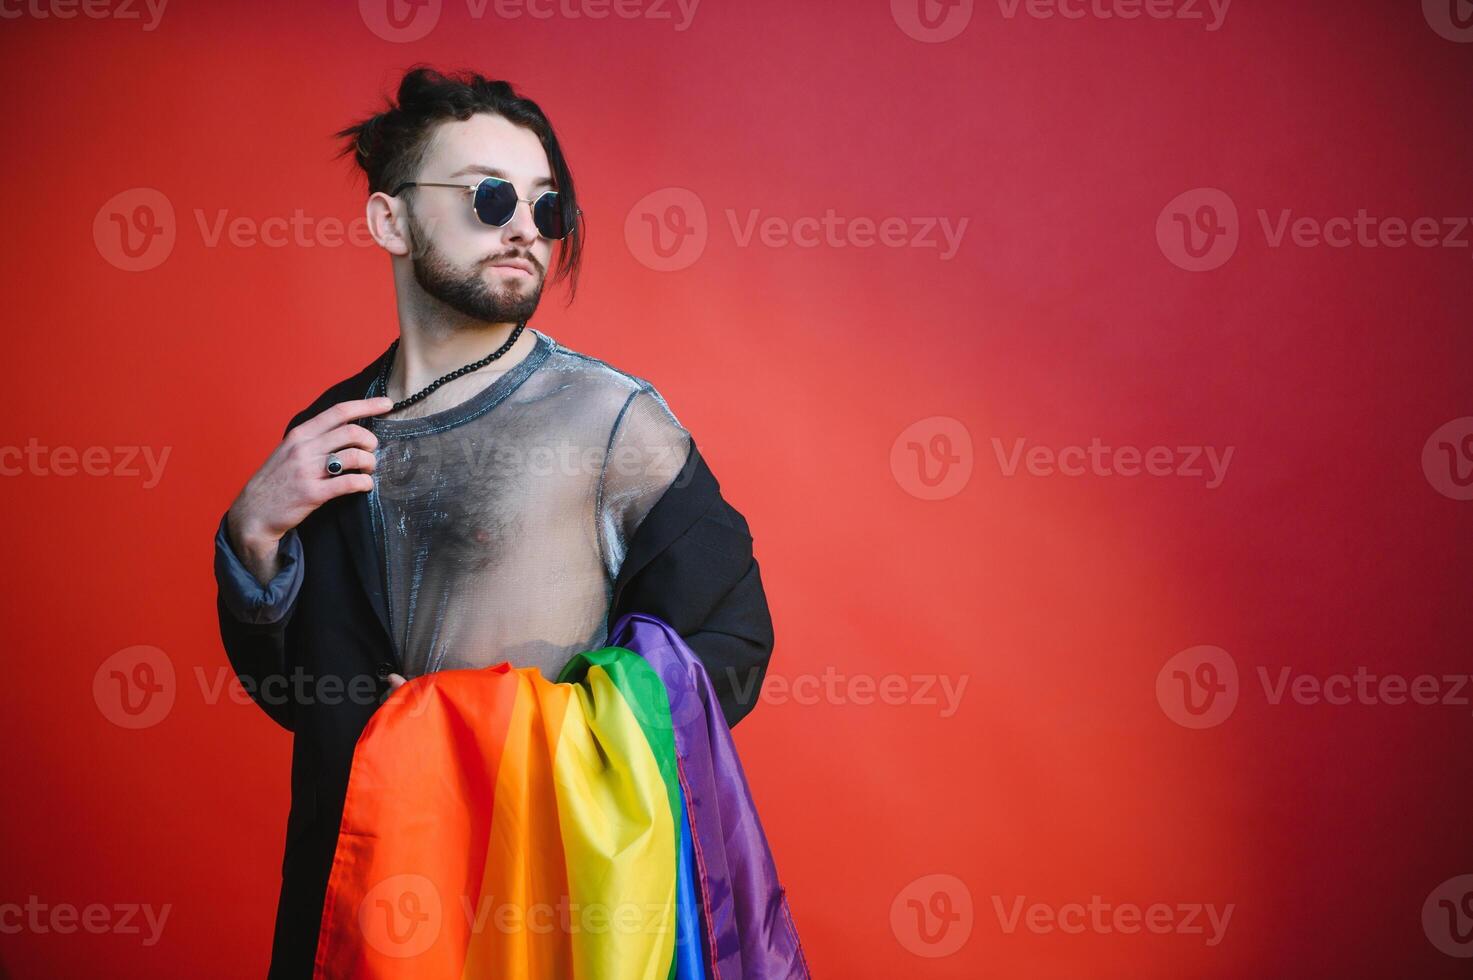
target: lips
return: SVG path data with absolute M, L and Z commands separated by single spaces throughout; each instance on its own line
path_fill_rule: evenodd
M 533 275 L 534 271 L 530 263 L 523 260 L 503 260 L 491 263 L 493 268 L 517 271 L 523 274 L 529 275 Z

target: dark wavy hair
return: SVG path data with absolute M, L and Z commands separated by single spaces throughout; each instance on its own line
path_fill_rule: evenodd
M 386 109 L 333 134 L 345 142 L 337 157 L 351 156 L 367 178 L 369 193 L 386 192 L 416 177 L 437 125 L 448 120 L 465 120 L 477 113 L 493 113 L 536 134 L 545 150 L 565 223 L 576 231 L 557 242 L 554 268 L 549 284 L 568 279 L 568 304 L 574 299 L 581 260 L 584 220 L 574 221 L 578 205 L 573 179 L 551 123 L 536 102 L 518 95 L 509 82 L 488 79 L 472 71 L 452 72 L 449 76 L 422 64 L 407 69 L 399 84 L 397 99 L 386 99 Z

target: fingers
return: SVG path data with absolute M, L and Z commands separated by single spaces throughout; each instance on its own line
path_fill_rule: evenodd
M 241 504 L 239 527 L 251 526 L 270 531 L 276 539 L 298 525 L 317 508 L 328 501 L 350 493 L 368 493 L 373 490 L 378 438 L 367 428 L 350 420 L 386 413 L 394 404 L 386 397 L 341 401 L 291 429 L 257 472 L 251 477 L 237 502 Z M 336 452 L 344 466 L 336 477 L 327 471 L 328 455 Z
M 400 687 L 406 683 L 406 679 L 401 675 L 397 673 L 390 673 L 387 677 L 389 688 L 380 699 L 380 704 L 385 701 Z
M 371 431 L 360 425 L 349 423 L 340 426 L 312 439 L 300 443 L 301 449 L 307 453 L 324 455 L 328 452 L 338 452 L 347 447 L 357 447 L 371 452 L 377 448 L 378 439 Z
M 384 396 L 346 401 L 330 406 L 317 415 L 301 423 L 290 431 L 288 437 L 308 441 L 323 435 L 356 419 L 381 414 L 392 407 L 393 400 Z
M 321 487 L 320 497 L 313 497 L 318 503 L 351 493 L 367 493 L 374 489 L 374 478 L 371 474 L 345 471 L 336 477 L 327 476 L 316 485 Z

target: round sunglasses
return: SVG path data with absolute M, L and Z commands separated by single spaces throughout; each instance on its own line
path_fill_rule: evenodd
M 473 184 L 408 181 L 398 186 L 391 196 L 397 196 L 408 187 L 448 187 L 472 191 L 472 210 L 482 223 L 496 227 L 504 226 L 514 215 L 517 204 L 523 201 L 531 205 L 534 224 L 541 235 L 552 240 L 563 239 L 575 229 L 565 222 L 559 192 L 548 189 L 534 199 L 520 199 L 514 185 L 503 179 L 488 176 Z M 582 208 L 575 208 L 575 215 L 582 215 Z

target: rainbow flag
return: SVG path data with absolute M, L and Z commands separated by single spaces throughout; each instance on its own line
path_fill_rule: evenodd
M 490 978 L 497 980 L 743 980 L 810 976 L 785 897 L 730 735 L 705 669 L 676 631 L 656 617 L 629 613 L 614 623 L 607 647 L 577 655 L 554 684 L 533 668 L 496 667 L 431 673 L 401 686 L 376 710 L 356 746 L 323 912 L 314 975 L 321 978 Z

